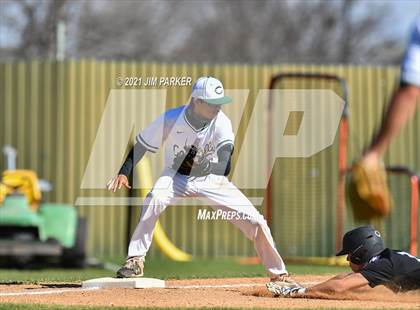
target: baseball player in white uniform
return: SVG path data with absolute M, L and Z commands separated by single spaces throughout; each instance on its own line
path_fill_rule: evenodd
M 129 154 L 118 175 L 108 182 L 108 189 L 115 191 L 123 186 L 130 188 L 127 177 L 146 151 L 154 153 L 164 144 L 165 150 L 165 168 L 145 200 L 140 219 L 130 241 L 127 260 L 117 272 L 117 276 L 122 278 L 139 277 L 143 275 L 145 257 L 150 247 L 155 224 L 159 216 L 175 197 L 203 197 L 212 202 L 211 206 L 214 210 L 233 211 L 237 214 L 230 221 L 244 233 L 247 238 L 253 241 L 256 252 L 271 277 L 271 281 L 294 283 L 289 277 L 284 263 L 276 248 L 269 228 L 264 218 L 241 191 L 234 186 L 226 177 L 230 170 L 230 161 L 234 146 L 234 136 L 230 119 L 221 110 L 221 106 L 231 102 L 231 98 L 225 96 L 222 83 L 214 77 L 201 77 L 194 84 L 189 104 L 166 111 L 151 124 L 136 136 L 137 143 Z

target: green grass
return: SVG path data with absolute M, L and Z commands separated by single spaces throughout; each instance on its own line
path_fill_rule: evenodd
M 156 277 L 166 279 L 202 278 L 246 277 L 265 277 L 267 274 L 262 264 L 250 265 L 239 264 L 235 259 L 198 259 L 188 263 L 176 262 L 164 259 L 158 260 L 151 260 L 146 260 L 145 267 L 145 276 L 150 277 Z M 287 264 L 288 271 L 293 274 L 335 274 L 349 271 L 349 267 L 328 266 L 293 264 Z M 124 261 L 122 259 L 110 259 L 106 260 L 118 265 Z
M 164 259 L 158 260 L 151 259 L 146 261 L 145 276 L 163 279 L 213 278 L 236 277 L 265 277 L 266 273 L 264 269 L 261 265 L 242 265 L 233 260 L 197 260 L 187 263 L 176 262 Z M 87 268 L 83 270 L 75 269 L 47 269 L 34 270 L 0 269 L 0 283 L 30 283 L 53 282 L 78 282 L 89 279 L 103 277 L 114 277 L 114 272 L 107 270 L 96 268 Z M 310 265 L 299 265 L 287 264 L 288 271 L 293 274 L 335 274 L 348 271 L 348 268 L 342 267 L 333 267 Z M 123 262 L 123 258 L 117 258 L 107 260 L 119 266 Z
M 149 277 L 155 277 L 165 279 L 201 278 L 213 278 L 236 277 L 264 277 L 268 275 L 262 265 L 242 265 L 233 260 L 199 260 L 187 263 L 174 262 L 170 261 L 155 261 L 151 260 L 146 262 L 145 275 Z M 293 274 L 333 274 L 348 271 L 348 268 L 338 267 L 331 267 L 308 265 L 288 265 L 287 266 L 289 272 Z
M 79 269 L 50 269 L 32 270 L 0 269 L 0 284 L 5 283 L 29 283 L 52 282 L 77 282 L 93 278 L 96 278 L 113 276 L 113 272 L 107 270 L 92 268 L 88 268 L 83 270 Z

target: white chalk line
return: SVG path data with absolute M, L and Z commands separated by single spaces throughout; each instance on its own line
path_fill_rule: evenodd
M 40 291 L 22 292 L 18 292 L 0 293 L 0 297 L 13 296 L 20 296 L 39 295 L 43 295 L 60 294 L 72 292 L 81 292 L 86 291 L 99 290 L 99 287 L 93 287 L 91 288 L 83 288 L 67 289 L 63 289 Z M 237 284 L 215 285 L 200 285 L 168 286 L 164 288 L 169 289 L 190 289 L 211 288 L 229 288 L 252 287 L 262 287 L 266 284 L 258 283 L 253 284 Z M 315 285 L 321 282 L 302 282 L 301 285 Z
M 95 287 L 93 288 L 82 288 L 68 289 L 50 290 L 42 291 L 22 292 L 20 292 L 0 293 L 0 296 L 19 296 L 38 295 L 42 295 L 59 294 L 71 292 L 77 292 L 95 290 L 100 289 Z
M 253 284 L 237 284 L 217 285 L 196 285 L 172 286 L 168 286 L 165 288 L 170 289 L 190 289 L 211 288 L 227 288 L 248 287 L 258 287 L 265 286 L 265 283 L 255 283 Z M 305 285 L 314 285 L 319 283 L 321 282 L 303 282 L 300 284 Z
M 231 285 L 195 285 L 175 286 L 168 286 L 165 288 L 172 289 L 191 289 L 210 288 L 226 288 L 245 287 L 256 287 L 265 285 L 263 284 L 233 284 Z

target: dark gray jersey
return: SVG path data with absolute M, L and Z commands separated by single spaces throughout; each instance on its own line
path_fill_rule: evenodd
M 405 252 L 387 249 L 386 249 L 379 254 L 379 255 L 372 258 L 369 262 L 360 272 L 369 282 L 369 286 L 374 287 L 378 285 L 383 285 L 396 292 L 416 289 L 420 289 L 420 259 Z

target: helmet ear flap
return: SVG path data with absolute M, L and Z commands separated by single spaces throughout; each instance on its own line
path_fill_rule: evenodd
M 379 232 L 375 231 L 375 234 L 369 235 L 353 252 L 350 258 L 351 262 L 359 265 L 367 263 L 371 257 L 379 253 L 383 250 L 383 242 L 380 236 Z
M 364 242 L 356 248 L 351 254 L 350 259 L 351 262 L 358 265 L 362 264 L 362 260 L 364 247 Z
M 360 265 L 365 263 L 366 262 L 362 259 L 364 258 L 367 251 L 367 250 L 363 248 L 363 245 L 362 247 L 356 250 L 350 257 L 350 261 L 355 264 Z M 358 254 L 353 254 L 356 253 Z

